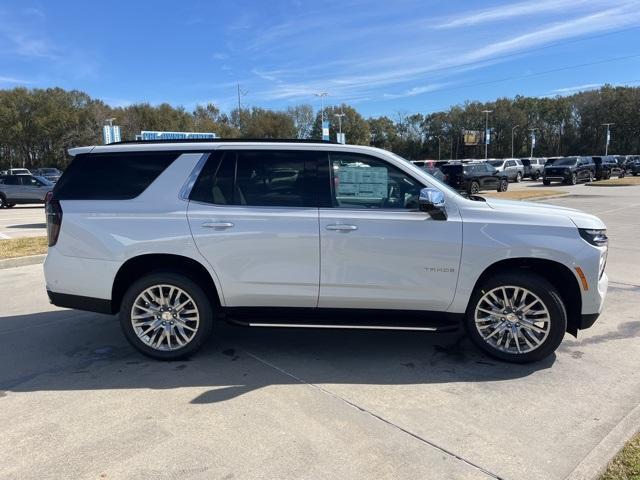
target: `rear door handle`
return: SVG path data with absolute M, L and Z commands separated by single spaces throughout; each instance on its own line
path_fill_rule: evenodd
M 213 221 L 209 222 L 203 222 L 201 226 L 202 226 L 202 228 L 225 229 L 230 228 L 234 226 L 234 223 L 226 221 Z
M 341 224 L 330 224 L 325 226 L 326 230 L 345 232 L 348 232 L 357 230 L 359 228 L 355 225 Z

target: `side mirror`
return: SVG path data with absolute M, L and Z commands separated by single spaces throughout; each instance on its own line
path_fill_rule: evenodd
M 434 188 L 424 188 L 420 190 L 419 203 L 420 210 L 427 213 L 435 220 L 447 220 L 447 214 L 445 208 L 445 198 L 443 192 Z

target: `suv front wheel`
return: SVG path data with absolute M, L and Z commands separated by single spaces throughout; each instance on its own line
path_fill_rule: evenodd
M 200 286 L 187 277 L 179 273 L 167 271 L 152 273 L 141 278 L 132 284 L 123 297 L 120 312 L 120 323 L 127 340 L 138 350 L 145 355 L 162 360 L 173 360 L 187 356 L 200 348 L 212 331 L 213 315 L 211 304 L 207 296 Z
M 540 360 L 554 352 L 563 339 L 567 324 L 566 311 L 558 291 L 553 285 L 536 273 L 522 273 L 516 274 L 498 274 L 484 281 L 474 293 L 466 313 L 465 325 L 471 340 L 482 350 L 491 356 L 505 361 L 517 363 L 527 363 Z

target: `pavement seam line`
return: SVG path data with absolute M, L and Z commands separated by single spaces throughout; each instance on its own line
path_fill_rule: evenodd
M 429 446 L 472 467 L 497 480 L 505 480 L 504 478 L 468 460 L 461 456 L 398 425 L 371 411 L 352 402 L 345 398 L 314 383 L 310 383 L 295 375 L 267 361 L 248 351 L 243 349 L 242 351 L 259 362 L 297 381 L 302 384 L 316 389 L 323 393 L 332 397 L 398 430 Z

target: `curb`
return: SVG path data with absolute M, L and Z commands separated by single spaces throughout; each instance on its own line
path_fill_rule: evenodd
M 609 463 L 622 448 L 640 429 L 640 405 L 638 405 L 630 411 L 580 462 L 572 472 L 567 476 L 565 480 L 597 480 L 606 469 Z
M 573 195 L 570 193 L 565 193 L 561 194 L 547 196 L 537 197 L 533 197 L 526 199 L 521 200 L 523 201 L 539 201 L 551 199 L 560 198 L 569 196 Z
M 46 254 L 42 254 L 40 255 L 35 255 L 27 256 L 5 259 L 0 260 L 0 270 L 3 269 L 18 267 L 43 263 L 46 257 Z

